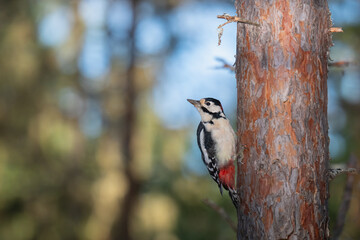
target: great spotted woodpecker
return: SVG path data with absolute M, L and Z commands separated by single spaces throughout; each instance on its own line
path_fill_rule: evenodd
M 212 98 L 204 98 L 198 101 L 190 99 L 186 100 L 193 104 L 200 114 L 201 118 L 197 131 L 197 141 L 202 155 L 202 159 L 214 181 L 217 183 L 222 195 L 222 187 L 229 191 L 230 198 L 237 209 L 238 203 L 238 196 L 236 191 L 235 178 L 235 164 L 234 166 L 236 155 L 235 151 L 236 145 L 236 136 L 233 129 L 225 115 L 221 104 L 219 100 Z

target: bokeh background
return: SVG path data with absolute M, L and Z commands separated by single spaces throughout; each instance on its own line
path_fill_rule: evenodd
M 236 87 L 234 73 L 222 67 L 221 59 L 232 65 L 235 59 L 236 23 L 225 26 L 221 46 L 217 45 L 217 26 L 225 21 L 215 18 L 220 13 L 236 14 L 232 1 L 170 0 L 13 0 L 9 1 L 1 0 L 0 8 L 0 239 L 9 240 L 106 239 L 144 239 L 167 240 L 194 239 L 234 239 L 235 233 L 216 213 L 201 201 L 207 197 L 226 209 L 235 221 L 235 213 L 227 195 L 221 197 L 216 186 L 209 177 L 201 161 L 195 138 L 196 127 L 200 118 L 195 110 L 185 99 L 211 96 L 221 100 L 226 113 L 235 127 L 236 101 Z M 331 49 L 331 62 L 348 61 L 347 66 L 331 67 L 329 74 L 329 114 L 331 164 L 346 164 L 351 153 L 360 156 L 360 0 L 329 0 L 334 26 L 343 27 L 344 33 L 334 33 L 334 45 Z M 360 239 L 360 183 L 357 177 L 342 239 Z M 331 182 L 330 214 L 332 227 L 335 222 L 344 187 L 346 176 L 342 176 Z

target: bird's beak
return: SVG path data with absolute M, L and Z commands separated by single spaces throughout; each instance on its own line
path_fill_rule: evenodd
M 196 107 L 199 107 L 200 105 L 200 101 L 189 99 L 186 100 Z

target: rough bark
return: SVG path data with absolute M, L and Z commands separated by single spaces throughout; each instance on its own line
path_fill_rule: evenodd
M 242 162 L 239 166 L 238 188 L 241 203 L 238 212 L 238 239 L 328 239 L 328 186 L 326 174 L 328 168 L 329 150 L 327 107 L 327 67 L 328 53 L 331 42 L 330 32 L 331 22 L 327 2 L 323 0 L 308 1 L 302 0 L 279 1 L 247 0 L 235 2 L 238 16 L 249 21 L 259 23 L 260 27 L 238 23 L 237 40 L 236 74 L 238 94 L 238 138 L 244 149 Z

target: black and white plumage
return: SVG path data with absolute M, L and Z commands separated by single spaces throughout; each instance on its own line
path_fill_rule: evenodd
M 236 157 L 235 150 L 236 136 L 229 122 L 224 113 L 223 109 L 219 100 L 212 98 L 204 98 L 199 101 L 188 99 L 189 102 L 194 105 L 200 114 L 201 118 L 197 131 L 197 141 L 202 155 L 202 159 L 207 168 L 210 175 L 217 184 L 222 195 L 222 188 L 229 191 L 229 194 L 236 208 L 238 204 L 238 196 L 236 192 L 235 181 L 235 170 L 234 161 Z
M 211 137 L 211 133 L 207 131 L 206 130 L 204 124 L 200 122 L 197 129 L 197 142 L 202 154 L 202 159 L 208 170 L 210 175 L 213 179 L 217 183 L 221 193 L 222 195 L 222 186 L 219 179 L 219 171 L 217 161 L 215 155 L 215 146 L 213 141 Z

